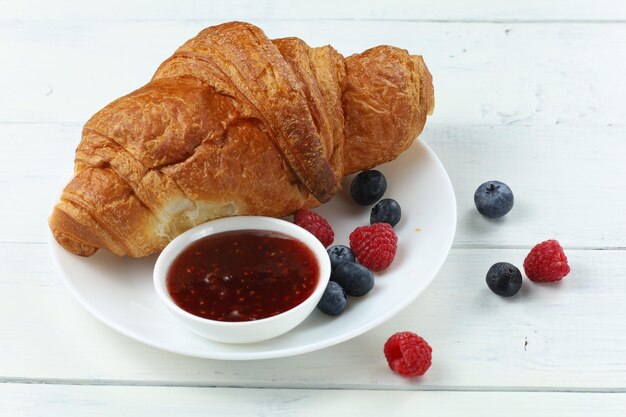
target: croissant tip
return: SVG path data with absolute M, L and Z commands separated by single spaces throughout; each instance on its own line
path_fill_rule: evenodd
M 99 248 L 82 241 L 77 237 L 76 233 L 80 233 L 80 228 L 73 218 L 57 207 L 55 207 L 53 212 L 49 217 L 48 222 L 54 238 L 64 249 L 79 256 L 88 257 L 96 253 Z
M 55 239 L 63 248 L 72 253 L 79 256 L 84 257 L 89 257 L 93 255 L 97 252 L 98 248 L 87 244 L 82 243 L 77 240 L 73 239 L 69 236 L 62 232 L 54 230 L 53 235 Z

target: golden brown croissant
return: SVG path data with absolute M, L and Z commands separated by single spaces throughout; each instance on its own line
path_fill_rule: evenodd
M 410 145 L 422 129 L 434 106 L 432 79 L 421 57 L 391 46 L 379 46 L 345 59 L 330 46 L 311 48 L 298 38 L 269 40 L 260 29 L 247 23 L 231 22 L 203 30 L 162 63 L 149 84 L 107 105 L 87 122 L 76 152 L 74 174 L 48 220 L 55 239 L 68 251 L 87 257 L 100 248 L 107 248 L 117 255 L 144 256 L 161 250 L 169 241 L 190 227 L 218 217 L 249 214 L 281 217 L 303 207 L 313 207 L 330 199 L 339 189 L 342 176 L 392 160 Z

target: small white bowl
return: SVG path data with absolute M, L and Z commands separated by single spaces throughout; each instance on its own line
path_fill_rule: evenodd
M 236 216 L 211 221 L 192 228 L 177 237 L 161 252 L 154 267 L 153 280 L 157 295 L 167 308 L 183 325 L 196 334 L 215 341 L 230 343 L 249 343 L 263 341 L 280 335 L 295 327 L 307 318 L 317 305 L 329 281 L 331 269 L 329 259 L 326 250 L 316 237 L 304 229 L 289 222 L 274 218 L 258 216 Z M 222 232 L 247 229 L 252 230 L 261 230 L 279 232 L 304 243 L 313 253 L 319 265 L 319 275 L 317 284 L 311 295 L 300 304 L 278 315 L 253 321 L 231 322 L 213 320 L 200 317 L 185 311 L 175 303 L 167 289 L 166 281 L 168 272 L 173 261 L 183 250 L 193 242 L 206 236 Z

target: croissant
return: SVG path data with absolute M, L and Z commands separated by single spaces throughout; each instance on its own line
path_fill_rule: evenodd
M 239 215 L 285 216 L 300 208 L 311 208 L 329 200 L 341 187 L 341 177 L 392 160 L 408 147 L 423 128 L 434 107 L 433 80 L 421 57 L 391 46 L 380 46 L 345 58 L 330 46 L 311 48 L 299 38 L 270 39 L 256 26 L 240 22 L 232 22 L 204 29 L 161 64 L 148 84 L 110 103 L 86 122 L 75 156 L 74 173 L 48 221 L 55 240 L 72 254 L 91 256 L 102 247 L 120 256 L 142 257 L 161 250 L 175 237 L 193 226 L 215 218 Z

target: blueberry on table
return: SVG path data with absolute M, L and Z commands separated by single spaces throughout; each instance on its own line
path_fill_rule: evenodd
M 388 198 L 380 200 L 372 209 L 370 216 L 370 224 L 379 223 L 388 223 L 393 227 L 400 221 L 401 217 L 401 208 L 399 204 L 395 200 Z
M 506 262 L 500 262 L 493 265 L 489 270 L 486 276 L 486 281 L 489 288 L 495 293 L 503 297 L 510 297 L 518 293 L 522 285 L 522 275 L 518 268 L 511 264 Z
M 345 291 L 340 285 L 330 280 L 317 306 L 319 310 L 328 315 L 336 316 L 341 314 L 345 309 L 347 302 Z
M 354 262 L 347 262 L 340 266 L 332 272 L 330 279 L 340 285 L 348 295 L 355 296 L 362 296 L 368 293 L 374 286 L 375 279 L 373 273 L 364 266 Z
M 498 181 L 488 181 L 479 186 L 474 195 L 474 202 L 479 212 L 483 215 L 489 218 L 498 218 L 504 216 L 512 209 L 514 202 L 514 197 L 512 191 L 505 183 Z
M 355 256 L 350 248 L 346 246 L 342 245 L 335 245 L 326 250 L 330 259 L 331 265 L 331 269 L 334 270 L 339 266 L 347 262 L 355 262 Z
M 386 178 L 380 171 L 374 170 L 368 170 L 359 173 L 352 181 L 350 189 L 352 197 L 358 204 L 365 205 L 370 205 L 376 203 L 385 193 L 387 186 Z

